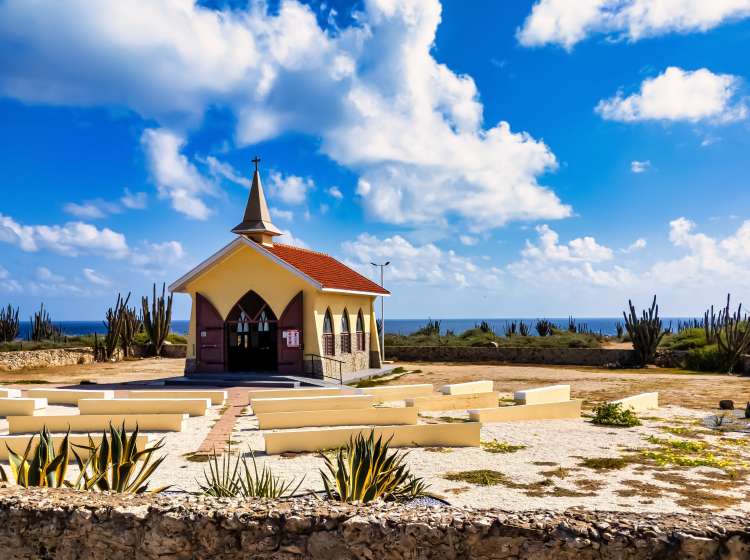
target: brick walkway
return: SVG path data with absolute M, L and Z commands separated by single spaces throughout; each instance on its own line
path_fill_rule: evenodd
M 208 454 L 212 453 L 214 449 L 221 454 L 227 448 L 227 441 L 231 439 L 234 426 L 243 409 L 248 406 L 248 389 L 237 387 L 228 390 L 228 397 L 225 410 L 223 414 L 212 428 L 198 448 L 196 454 Z

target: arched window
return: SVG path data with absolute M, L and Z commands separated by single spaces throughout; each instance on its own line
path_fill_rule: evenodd
M 266 309 L 263 309 L 260 314 L 258 320 L 258 332 L 269 332 L 269 322 L 268 315 Z
M 324 317 L 323 328 L 323 354 L 330 356 L 335 355 L 335 345 L 333 329 L 333 321 L 329 310 L 327 310 Z
M 341 353 L 351 353 L 351 335 L 348 310 L 344 309 L 341 319 Z
M 357 316 L 356 327 L 356 337 L 357 351 L 365 351 L 365 335 L 364 320 L 362 310 L 360 309 Z

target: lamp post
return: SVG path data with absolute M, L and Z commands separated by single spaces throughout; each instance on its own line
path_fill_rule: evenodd
M 381 295 L 381 319 L 380 340 L 381 360 L 385 360 L 384 347 L 385 320 L 384 318 L 384 297 L 385 296 Z M 389 265 L 391 261 L 387 261 L 382 264 L 377 264 L 371 261 L 371 265 L 380 268 L 380 284 L 384 289 L 384 271 L 385 267 Z

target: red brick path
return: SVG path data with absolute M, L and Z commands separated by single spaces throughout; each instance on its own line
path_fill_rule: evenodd
M 234 426 L 243 409 L 248 406 L 248 388 L 237 388 L 228 389 L 227 407 L 223 414 L 212 428 L 198 448 L 196 453 L 203 454 L 208 454 L 212 453 L 214 449 L 220 453 L 226 449 L 227 445 L 227 441 L 231 439 Z

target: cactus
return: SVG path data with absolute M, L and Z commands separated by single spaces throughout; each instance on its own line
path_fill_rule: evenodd
M 142 297 L 143 326 L 149 338 L 152 352 L 155 356 L 159 356 L 165 340 L 169 332 L 171 321 L 172 300 L 174 296 L 170 293 L 165 299 L 165 285 L 163 283 L 162 294 L 158 299 L 156 293 L 156 284 L 153 285 L 153 298 L 150 309 L 147 296 Z
M 629 314 L 623 313 L 626 328 L 635 350 L 638 363 L 643 366 L 653 361 L 659 344 L 666 332 L 659 317 L 659 310 L 656 301 L 656 296 L 654 296 L 652 304 L 648 311 L 643 310 L 640 319 L 631 301 L 629 299 Z
M 616 335 L 618 339 L 622 339 L 624 332 L 624 328 L 623 324 L 619 321 L 617 321 L 615 325 L 616 331 Z
M 520 321 L 519 324 L 519 334 L 524 337 L 529 336 L 529 334 L 530 330 L 529 325 L 522 321 Z
M 12 342 L 17 338 L 20 332 L 19 313 L 18 307 L 14 310 L 9 303 L 6 309 L 0 309 L 0 342 Z
M 30 318 L 30 323 L 29 340 L 37 342 L 44 340 L 55 340 L 63 336 L 60 328 L 54 325 L 49 314 L 45 309 L 43 302 L 39 310 Z
M 535 329 L 539 337 L 550 336 L 554 333 L 553 332 L 554 326 L 550 320 L 544 319 L 538 319 L 535 324 Z
M 106 313 L 105 320 L 103 323 L 107 330 L 102 343 L 103 356 L 100 357 L 106 361 L 112 361 L 115 357 L 115 353 L 119 344 L 123 327 L 124 315 L 123 311 L 126 307 L 130 297 L 130 292 L 123 301 L 119 292 L 118 294 L 116 304 L 114 308 L 109 308 Z
M 122 320 L 122 330 L 120 334 L 120 345 L 122 349 L 124 359 L 131 356 L 135 337 L 143 328 L 143 321 L 141 316 L 137 311 L 135 307 L 131 308 L 124 306 L 121 308 Z
M 740 303 L 735 313 L 730 313 L 730 295 L 728 294 L 725 308 L 719 315 L 716 340 L 718 345 L 718 349 L 725 361 L 729 373 L 733 372 L 739 361 L 741 356 L 746 353 L 750 347 L 750 328 L 748 328 L 748 320 L 747 316 L 742 316 L 741 312 L 742 304 Z
M 485 320 L 482 320 L 479 324 L 475 324 L 475 328 L 478 328 L 481 332 L 486 333 L 493 333 L 494 335 L 494 330 L 490 324 Z
M 510 338 L 516 334 L 517 332 L 517 323 L 514 321 L 510 322 L 506 322 L 504 330 L 505 337 Z
M 720 312 L 718 321 L 714 311 L 714 307 L 712 304 L 711 308 L 704 313 L 703 326 L 705 332 L 707 344 L 713 344 L 717 342 L 718 332 L 720 328 L 720 323 L 722 319 L 722 314 Z

